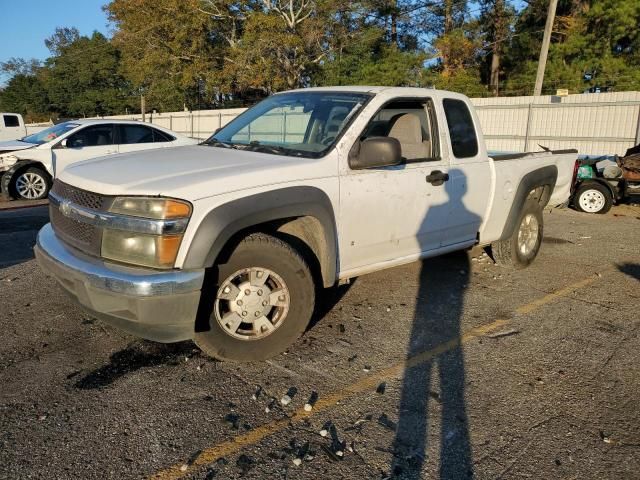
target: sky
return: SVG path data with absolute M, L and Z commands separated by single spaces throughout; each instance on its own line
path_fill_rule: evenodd
M 0 62 L 5 61 L 12 57 L 35 58 L 43 61 L 50 55 L 43 41 L 52 34 L 56 27 L 77 27 L 82 35 L 90 35 L 95 29 L 107 35 L 109 31 L 106 15 L 101 8 L 108 0 L 0 0 L 0 28 L 3 40 L 0 44 Z

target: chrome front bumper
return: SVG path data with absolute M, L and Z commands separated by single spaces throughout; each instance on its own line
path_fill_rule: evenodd
M 53 276 L 76 301 L 92 315 L 134 335 L 161 342 L 173 342 L 193 338 L 196 318 L 204 276 L 204 270 L 186 270 L 159 271 L 142 268 L 125 267 L 88 256 L 62 243 L 56 236 L 50 224 L 46 224 L 39 233 L 34 251 L 39 264 L 45 272 Z

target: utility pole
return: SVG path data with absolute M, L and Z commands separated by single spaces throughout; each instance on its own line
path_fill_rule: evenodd
M 142 122 L 145 122 L 146 120 L 146 105 L 145 96 L 143 95 L 141 95 L 141 106 Z
M 534 94 L 536 96 L 541 94 L 545 71 L 549 47 L 551 36 L 558 0 L 550 0 L 547 16 L 544 33 L 542 45 L 540 53 L 539 61 L 535 85 Z

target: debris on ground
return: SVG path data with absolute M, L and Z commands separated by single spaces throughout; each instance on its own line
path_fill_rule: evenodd
M 252 400 L 254 400 L 254 401 L 258 399 L 262 392 L 262 388 L 261 386 L 257 386 L 257 390 L 256 391 L 252 396 Z
M 234 413 L 228 413 L 224 418 L 224 422 L 230 424 L 234 430 L 238 430 L 239 429 L 240 417 L 238 414 Z
M 245 474 L 255 466 L 255 462 L 252 458 L 245 454 L 241 454 L 237 460 L 236 465 L 241 471 L 243 475 Z
M 265 406 L 265 413 L 269 413 L 274 407 L 276 403 L 276 399 L 274 398 L 272 398 L 267 406 L 266 408 Z
M 502 331 L 491 334 L 488 335 L 489 338 L 498 338 L 515 335 L 520 333 L 520 331 L 516 329 L 510 329 Z
M 387 415 L 383 413 L 378 419 L 378 424 L 379 424 L 390 430 L 395 431 L 397 427 L 397 424 L 390 419 Z
M 318 393 L 314 391 L 313 390 L 310 397 L 307 402 L 304 406 L 304 410 L 308 412 L 312 410 L 314 406 L 318 399 Z
M 369 372 L 371 370 L 371 366 L 369 365 L 364 365 L 363 370 L 365 372 Z
M 376 393 L 380 394 L 384 394 L 386 390 L 386 382 L 383 382 L 379 384 L 376 390 Z
M 285 395 L 282 396 L 280 401 L 282 405 L 286 406 L 290 403 L 297 392 L 297 388 L 295 387 L 290 387 Z

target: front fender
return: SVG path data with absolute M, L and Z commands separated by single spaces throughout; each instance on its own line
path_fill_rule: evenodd
M 337 237 L 335 216 L 332 205 L 326 193 L 316 187 L 304 186 L 284 188 L 240 198 L 217 207 L 207 214 L 198 227 L 188 250 L 183 266 L 186 269 L 211 267 L 226 244 L 233 236 L 245 229 L 268 222 L 304 216 L 315 217 L 322 227 L 326 252 L 319 259 L 325 286 L 333 286 L 337 277 Z
M 13 179 L 16 174 L 21 170 L 26 167 L 30 165 L 37 165 L 42 168 L 42 164 L 39 162 L 31 160 L 18 160 L 17 162 L 1 175 L 0 182 L 0 193 L 3 197 L 8 198 L 10 197 L 10 186 Z

